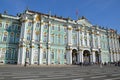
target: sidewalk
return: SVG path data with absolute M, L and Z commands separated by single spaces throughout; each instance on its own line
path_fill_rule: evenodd
M 50 65 L 43 64 L 41 65 L 29 65 L 29 64 L 25 66 L 23 65 L 11 64 L 0 64 L 0 67 L 79 67 L 79 65 L 62 65 L 58 64 L 52 65 L 54 64 Z

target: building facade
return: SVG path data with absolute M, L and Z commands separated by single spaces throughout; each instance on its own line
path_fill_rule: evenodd
M 53 15 L 45 14 L 29 10 L 24 11 L 26 12 L 20 14 L 16 16 L 12 16 L 7 14 L 0 14 L 0 63 L 7 63 L 5 64 L 11 63 L 9 64 L 14 63 L 22 65 L 24 65 L 26 61 L 29 64 L 36 64 L 40 65 L 45 64 L 51 65 L 52 64 L 77 64 L 86 62 L 87 63 L 98 63 L 103 62 L 101 63 L 110 62 L 116 62 L 120 60 L 120 37 L 116 30 L 102 28 L 99 26 L 95 26 L 90 23 L 85 17 L 82 17 L 77 20 L 73 20 L 69 18 L 57 17 L 59 16 Z

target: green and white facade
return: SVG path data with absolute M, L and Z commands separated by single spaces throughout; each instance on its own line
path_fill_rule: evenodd
M 49 65 L 54 64 L 77 64 L 81 62 L 89 62 L 96 63 L 103 62 L 101 63 L 108 62 L 116 62 L 120 60 L 120 43 L 119 41 L 120 37 L 116 31 L 112 29 L 105 29 L 98 26 L 95 26 L 90 23 L 85 17 L 83 17 L 77 20 L 71 20 L 70 18 L 66 18 L 50 15 L 28 10 L 25 11 L 25 12 L 17 16 L 12 16 L 5 14 L 0 14 L 0 63 L 11 63 L 9 64 L 16 63 L 22 65 L 24 65 L 26 61 L 29 64 L 36 64 L 40 65 L 47 64 Z

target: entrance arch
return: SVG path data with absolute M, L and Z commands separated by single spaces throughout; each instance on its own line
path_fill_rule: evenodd
M 72 64 L 76 64 L 77 62 L 77 51 L 78 50 L 74 49 L 72 51 Z
M 88 50 L 84 50 L 83 55 L 83 62 L 86 63 L 90 63 L 90 52 Z
M 96 60 L 95 58 L 97 64 L 98 63 L 100 62 L 100 56 L 98 52 L 99 51 L 95 51 L 95 56 Z

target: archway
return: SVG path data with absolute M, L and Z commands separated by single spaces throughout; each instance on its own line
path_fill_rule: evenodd
M 87 50 L 86 49 L 83 53 L 83 59 L 84 63 L 90 63 L 90 52 Z
M 77 62 L 77 51 L 78 50 L 74 49 L 72 51 L 72 64 L 76 64 Z
M 101 61 L 99 60 L 100 58 L 99 59 L 100 55 L 99 55 L 98 51 L 95 52 L 96 63 L 99 63 Z

